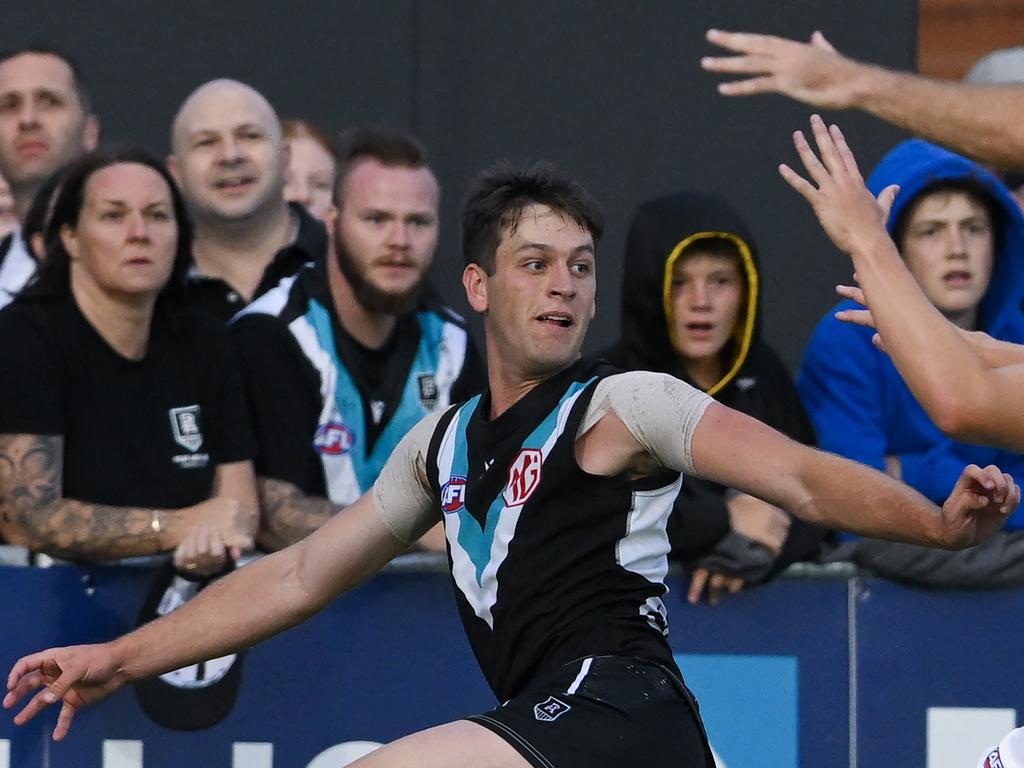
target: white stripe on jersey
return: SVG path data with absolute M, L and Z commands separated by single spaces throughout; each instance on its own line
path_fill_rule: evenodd
M 322 348 L 316 332 L 304 314 L 287 325 L 303 352 L 320 375 L 320 389 L 322 408 L 317 425 L 323 425 L 342 422 L 335 395 L 338 374 L 330 354 Z M 336 455 L 320 453 L 319 457 L 323 465 L 329 500 L 336 504 L 347 505 L 354 503 L 360 495 L 359 483 L 349 451 Z
M 434 377 L 438 394 L 435 411 L 444 411 L 451 403 L 451 391 L 462 370 L 465 361 L 468 343 L 468 333 L 463 329 L 450 322 L 446 321 L 443 328 L 436 373 Z
M 632 504 L 627 520 L 626 534 L 616 545 L 616 559 L 620 566 L 645 578 L 653 583 L 663 584 L 668 570 L 668 557 L 670 546 L 667 530 L 667 522 L 682 483 L 681 474 L 673 483 L 662 488 L 646 491 L 633 492 Z M 654 628 L 666 633 L 666 610 L 660 597 L 649 598 L 640 608 L 640 612 Z

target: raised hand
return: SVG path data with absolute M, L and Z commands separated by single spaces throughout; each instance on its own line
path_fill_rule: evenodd
M 895 249 L 884 226 L 898 190 L 896 185 L 887 186 L 876 199 L 866 188 L 855 158 L 838 126 L 827 127 L 819 115 L 812 115 L 810 123 L 820 159 L 810 146 L 802 131 L 796 131 L 793 136 L 794 146 L 811 181 L 804 178 L 785 163 L 779 166 L 779 171 L 786 182 L 809 202 L 823 228 L 835 245 L 846 253 L 852 253 L 859 247 L 887 241 L 890 248 Z
M 78 710 L 101 699 L 119 689 L 125 682 L 121 663 L 111 644 L 99 644 L 48 649 L 22 658 L 14 666 L 8 676 L 7 691 L 2 703 L 5 709 L 12 709 L 26 696 L 36 689 L 41 688 L 13 719 L 17 726 L 26 723 L 46 707 L 59 701 L 62 705 L 52 739 L 59 741 L 65 737 Z
M 1020 490 L 1011 476 L 1000 471 L 998 467 L 991 465 L 983 469 L 973 464 L 966 467 L 949 497 L 942 508 L 943 542 L 951 548 L 963 548 L 981 543 L 1002 527 L 1006 520 L 1016 509 L 1021 499 Z
M 707 40 L 738 55 L 716 57 L 708 56 L 701 58 L 701 67 L 710 72 L 746 75 L 751 77 L 719 84 L 718 89 L 721 94 L 729 96 L 742 96 L 766 93 L 778 93 L 819 108 L 842 109 L 854 106 L 856 75 L 864 65 L 840 55 L 820 31 L 813 32 L 809 44 L 770 35 L 729 32 L 712 29 L 706 32 Z
M 873 315 L 868 305 L 862 289 L 856 286 L 836 285 L 836 293 L 845 298 L 850 299 L 864 306 L 864 309 L 848 309 L 836 311 L 835 316 L 838 320 L 852 324 L 873 329 L 877 328 Z M 886 352 L 885 344 L 878 332 L 872 335 L 872 344 L 882 352 Z

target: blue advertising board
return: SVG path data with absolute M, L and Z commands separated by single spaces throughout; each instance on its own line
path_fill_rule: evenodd
M 1024 712 L 1024 690 L 1015 661 L 1024 624 L 1024 591 L 983 593 L 923 592 L 873 580 L 781 581 L 731 597 L 720 607 L 685 604 L 685 580 L 670 576 L 670 641 L 688 685 L 696 694 L 721 768 L 867 767 L 888 764 L 895 753 L 903 764 L 937 768 L 970 767 L 960 753 L 981 754 L 974 742 L 1013 728 L 1017 712 Z M 236 706 L 220 724 L 199 732 L 172 731 L 148 719 L 130 690 L 78 715 L 69 739 L 56 745 L 48 739 L 56 712 L 16 729 L 7 713 L 0 714 L 0 768 L 171 768 L 185 764 L 219 768 L 337 768 L 377 743 L 494 706 L 495 702 L 480 673 L 459 624 L 447 576 L 441 572 L 383 572 L 305 624 L 261 644 L 247 654 Z M 0 567 L 0 600 L 6 619 L 0 638 L 0 667 L 7 669 L 20 654 L 54 645 L 104 640 L 132 628 L 154 572 L 141 568 Z M 970 731 L 975 721 L 984 722 L 991 733 Z

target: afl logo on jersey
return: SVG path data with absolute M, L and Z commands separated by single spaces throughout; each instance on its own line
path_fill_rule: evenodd
M 525 448 L 520 451 L 510 466 L 508 482 L 502 493 L 503 499 L 508 507 L 521 506 L 528 500 L 540 482 L 543 457 L 541 450 L 534 448 Z
M 465 501 L 466 481 L 465 477 L 453 476 L 449 480 L 441 489 L 440 499 L 443 512 L 447 514 L 453 514 L 463 509 Z
M 355 442 L 354 433 L 342 423 L 333 421 L 319 426 L 315 434 L 313 442 L 315 448 L 320 454 L 335 455 L 342 455 L 351 450 Z

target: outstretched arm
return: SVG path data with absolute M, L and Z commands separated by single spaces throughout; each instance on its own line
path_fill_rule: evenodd
M 946 503 L 940 509 L 910 487 L 872 468 L 798 444 L 750 417 L 717 404 L 711 404 L 694 432 L 691 447 L 693 464 L 698 473 L 726 485 L 737 488 L 789 510 L 804 519 L 820 525 L 873 537 L 952 549 L 978 544 L 999 529 L 1020 502 L 1020 491 L 1009 476 L 994 468 L 967 467 Z
M 993 467 L 968 466 L 941 509 L 906 485 L 868 467 L 797 443 L 758 421 L 709 399 L 704 393 L 668 375 L 636 372 L 606 378 L 596 391 L 576 442 L 576 459 L 586 472 L 603 475 L 650 475 L 658 466 L 701 476 L 769 502 L 815 524 L 873 537 L 948 548 L 961 548 L 979 543 L 998 530 L 1020 502 L 1020 492 L 1012 478 Z
M 23 724 L 52 702 L 64 702 L 53 737 L 63 739 L 77 710 L 106 696 L 126 683 L 244 648 L 296 624 L 323 608 L 331 599 L 371 575 L 408 546 L 392 535 L 377 513 L 370 493 L 301 542 L 264 558 L 212 584 L 182 608 L 115 641 L 99 645 L 49 649 L 21 658 L 10 671 L 3 706 L 10 709 L 35 689 L 42 687 L 15 718 L 15 724 Z
M 810 122 L 821 159 L 816 156 L 801 132 L 794 133 L 794 142 L 810 181 L 783 164 L 779 173 L 810 203 L 824 230 L 838 247 L 851 257 L 863 293 L 890 357 L 919 402 L 940 429 L 959 440 L 997 445 L 1015 451 L 1024 451 L 1024 399 L 1019 395 L 1024 385 L 1024 365 L 1012 365 L 995 369 L 928 300 L 903 262 L 883 224 L 897 188 L 886 188 L 877 200 L 867 191 L 855 160 L 838 127 L 827 128 L 817 115 Z
M 388 461 L 375 488 L 300 542 L 262 559 L 211 585 L 180 609 L 110 643 L 49 649 L 20 659 L 9 674 L 3 706 L 10 709 L 36 689 L 42 687 L 14 719 L 22 725 L 51 703 L 63 701 L 53 737 L 59 740 L 66 735 L 77 710 L 108 695 L 130 681 L 154 675 L 246 647 L 294 625 L 318 611 L 334 597 L 361 582 L 402 551 L 436 521 L 437 508 L 424 475 L 424 457 L 436 420 L 428 417 L 403 438 Z
M 898 72 L 859 62 L 839 54 L 818 31 L 807 43 L 766 35 L 709 30 L 706 39 L 736 55 L 703 58 L 700 65 L 708 71 L 743 75 L 747 78 L 719 84 L 719 92 L 725 95 L 781 94 L 815 107 L 830 109 L 857 108 L 957 151 L 1006 168 L 1024 168 L 1024 125 L 1018 118 L 1024 111 L 1024 88 L 1015 86 L 980 86 L 936 80 L 913 74 Z

